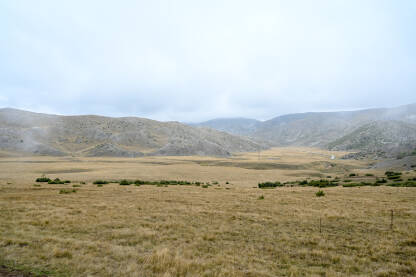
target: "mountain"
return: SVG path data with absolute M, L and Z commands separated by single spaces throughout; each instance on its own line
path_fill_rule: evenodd
M 328 148 L 331 150 L 342 150 L 346 151 L 353 150 L 360 150 L 359 155 L 373 155 L 382 157 L 395 155 L 397 157 L 408 154 L 416 154 L 416 124 L 391 120 L 387 120 L 383 121 L 376 121 L 362 126 L 350 133 L 328 144 Z
M 245 135 L 250 134 L 256 131 L 257 128 L 262 122 L 254 119 L 244 118 L 218 118 L 220 119 L 215 119 L 196 124 L 194 125 L 200 126 L 207 127 L 221 131 L 222 131 L 237 135 Z
M 375 122 L 379 122 L 376 126 L 384 125 L 380 122 L 391 122 L 385 124 L 395 130 L 400 130 L 408 128 L 416 123 L 416 104 L 413 104 L 394 108 L 387 108 L 371 109 L 355 111 L 331 112 L 315 112 L 292 114 L 280 116 L 274 118 L 263 122 L 257 121 L 254 126 L 248 124 L 244 127 L 244 123 L 234 119 L 221 119 L 221 124 L 214 124 L 208 125 L 206 122 L 200 124 L 204 126 L 207 126 L 234 134 L 242 135 L 258 141 L 266 141 L 275 146 L 309 146 L 325 148 L 330 148 L 337 144 L 334 142 L 350 134 L 353 137 L 360 134 L 359 128 Z M 364 151 L 369 150 L 362 144 L 350 144 L 357 149 L 350 148 L 351 150 Z M 400 147 L 392 143 L 387 153 L 392 154 L 400 150 Z M 374 132 L 374 136 L 378 135 L 378 128 L 370 128 L 368 132 Z M 381 152 L 387 146 L 383 144 L 376 144 Z M 392 138 L 390 134 L 385 134 L 387 138 Z M 407 125 L 401 125 L 397 122 L 407 123 Z M 399 139 L 402 133 L 398 133 Z M 405 139 L 411 144 L 411 140 Z M 208 122 L 218 122 L 215 120 Z M 398 121 L 394 123 L 391 121 Z
M 190 126 L 176 122 L 161 122 L 148 119 L 133 117 L 115 118 L 91 115 L 81 116 L 61 116 L 36 113 L 7 108 L 0 110 L 0 150 L 23 152 L 32 154 L 47 155 L 109 156 L 132 157 L 147 155 L 207 155 L 222 156 L 237 152 L 256 151 L 266 147 L 247 138 L 244 138 L 207 128 Z

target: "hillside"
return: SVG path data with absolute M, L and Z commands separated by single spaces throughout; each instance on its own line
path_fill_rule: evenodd
M 194 125 L 211 128 L 217 130 L 226 132 L 237 135 L 242 135 L 244 136 L 255 132 L 261 123 L 262 122 L 254 119 L 244 118 L 218 118 L 220 119 L 215 119 L 199 123 Z
M 201 123 L 202 126 L 207 126 L 234 134 L 243 135 L 258 141 L 266 141 L 274 146 L 308 146 L 326 148 L 331 148 L 338 143 L 338 140 L 351 134 L 351 138 L 362 133 L 353 133 L 358 129 L 363 126 L 376 122 L 389 121 L 387 122 L 395 121 L 410 124 L 397 127 L 398 123 L 389 123 L 396 126 L 392 129 L 405 129 L 413 124 L 416 124 L 416 104 L 413 104 L 394 108 L 366 109 L 368 110 L 336 112 L 316 112 L 292 114 L 280 116 L 274 118 L 263 122 L 254 120 L 246 119 L 243 121 L 235 119 L 228 119 L 214 120 Z M 399 152 L 403 145 L 391 144 L 386 152 Z M 356 143 L 351 149 L 367 151 L 367 145 L 362 147 Z M 402 140 L 401 135 L 407 132 L 397 133 L 396 139 Z M 386 145 L 381 144 L 377 144 L 378 150 L 382 150 Z M 377 130 L 370 127 L 369 133 L 374 132 L 377 137 Z M 409 138 L 402 138 L 410 143 Z
M 360 127 L 354 131 L 328 144 L 328 148 L 331 150 L 341 150 L 345 151 L 358 150 L 362 154 L 372 155 L 384 157 L 394 156 L 398 157 L 411 154 L 416 150 L 416 124 L 412 124 L 398 121 L 376 121 Z
M 131 157 L 147 155 L 207 155 L 222 156 L 237 152 L 255 151 L 266 147 L 250 140 L 207 128 L 193 127 L 176 122 L 161 122 L 137 117 L 114 118 L 99 116 L 63 116 L 42 114 L 12 109 L 0 109 L 0 149 L 4 151 L 22 152 L 32 154 L 47 155 L 112 156 Z

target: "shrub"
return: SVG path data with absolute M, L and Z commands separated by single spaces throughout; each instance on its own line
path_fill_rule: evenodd
M 74 184 L 76 185 L 72 185 L 72 187 L 80 187 L 80 185 Z
M 97 180 L 92 183 L 98 185 L 99 184 L 104 185 L 102 184 L 107 184 L 110 182 L 103 180 Z
M 338 183 L 336 182 L 323 179 L 319 180 L 311 180 L 309 183 L 310 186 L 318 187 L 322 188 L 327 187 L 331 187 L 338 186 Z
M 48 181 L 48 184 L 65 184 L 65 182 L 60 180 L 61 179 L 57 178 L 56 179 Z
M 97 184 L 97 187 L 103 187 L 103 184 L 99 183 L 101 184 Z
M 375 183 L 380 184 L 387 183 L 387 180 L 383 178 L 381 180 L 377 179 Z
M 345 179 L 344 182 L 347 183 L 352 181 L 353 180 L 347 179 Z
M 146 183 L 144 181 L 140 180 L 135 180 L 134 183 L 135 187 L 136 186 L 144 185 Z
M 308 181 L 307 180 L 303 180 L 299 182 L 299 185 L 304 186 L 304 185 L 308 185 Z
M 258 186 L 260 188 L 274 188 L 279 186 L 280 187 L 284 186 L 285 185 L 277 181 L 275 182 L 269 182 L 259 183 Z
M 36 182 L 47 182 L 51 181 L 51 179 L 44 176 L 44 175 L 41 177 L 36 179 Z
M 39 184 L 33 184 L 34 187 L 41 187 L 41 185 Z
M 202 188 L 208 188 L 210 186 L 206 185 L 202 185 Z
M 355 173 L 351 173 L 350 172 L 349 177 L 354 177 L 359 175 Z
M 78 191 L 74 189 L 61 189 L 59 192 L 59 194 L 66 194 L 75 193 Z
M 374 176 L 374 174 L 368 173 L 366 173 L 365 176 L 372 177 L 370 176 Z
M 325 195 L 324 191 L 320 190 L 317 192 L 316 191 L 316 196 L 319 197 L 325 196 Z
M 69 180 L 62 181 L 66 184 L 71 183 L 71 181 L 70 180 Z
M 132 183 L 126 180 L 121 180 L 119 184 L 124 186 L 129 185 Z
M 258 200 L 264 200 L 265 199 L 263 195 L 262 195 L 258 197 Z
M 359 183 L 346 183 L 348 184 L 344 184 L 341 186 L 346 187 L 359 187 L 362 185 Z

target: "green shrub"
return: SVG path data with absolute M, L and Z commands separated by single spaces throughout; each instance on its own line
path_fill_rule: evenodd
M 309 186 L 324 188 L 325 187 L 332 187 L 340 185 L 337 182 L 324 179 L 320 179 L 322 180 L 313 180 L 309 181 Z
M 210 186 L 208 185 L 204 184 L 206 185 L 202 185 L 202 188 L 208 188 Z
M 102 184 L 107 184 L 110 182 L 103 180 L 97 180 L 92 183 L 98 185 L 99 184 L 104 185 Z
M 351 182 L 353 180 L 347 179 L 343 181 L 346 183 Z
M 258 197 L 258 200 L 264 200 L 265 199 L 263 195 L 262 195 Z
M 39 184 L 33 184 L 34 187 L 41 187 L 41 185 Z
M 285 185 L 277 181 L 275 182 L 269 182 L 259 183 L 258 186 L 260 188 L 270 188 L 281 187 Z
M 319 197 L 325 196 L 325 195 L 324 191 L 320 190 L 317 192 L 316 191 L 316 196 Z
M 121 180 L 119 184 L 123 186 L 129 185 L 132 183 L 126 180 Z
M 76 185 L 72 185 L 72 187 L 80 187 L 80 185 L 74 184 Z
M 387 184 L 387 186 L 400 187 L 416 187 L 416 182 L 412 181 L 405 181 L 407 182 L 399 183 L 401 182 L 395 183 Z
M 97 184 L 97 187 L 103 187 L 103 184 L 99 183 L 101 184 Z
M 75 193 L 78 191 L 75 189 L 61 189 L 59 192 L 59 194 L 66 194 Z
M 351 173 L 350 172 L 349 177 L 354 177 L 359 175 L 355 173 Z
M 359 187 L 362 185 L 359 183 L 347 183 L 342 185 L 344 187 Z
M 63 182 L 66 184 L 71 183 L 71 181 L 69 180 L 64 180 Z
M 47 182 L 51 181 L 51 179 L 44 176 L 44 175 L 41 177 L 36 179 L 36 182 Z
M 135 180 L 134 183 L 135 187 L 136 186 L 144 185 L 146 183 L 144 181 L 140 180 Z
M 375 183 L 380 184 L 387 183 L 387 180 L 383 178 L 381 180 L 377 179 Z
M 374 174 L 368 173 L 366 173 L 365 176 L 372 177 L 370 176 L 374 176 Z
M 65 182 L 60 180 L 61 179 L 57 178 L 56 179 L 48 181 L 48 184 L 65 184 Z

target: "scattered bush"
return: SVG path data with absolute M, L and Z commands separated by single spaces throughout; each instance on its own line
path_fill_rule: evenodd
M 264 200 L 265 199 L 263 195 L 262 195 L 258 197 L 258 200 Z
M 107 184 L 110 182 L 103 180 L 97 180 L 92 183 L 98 185 L 99 184 L 104 185 L 102 184 Z
M 258 186 L 260 188 L 270 188 L 281 187 L 285 185 L 277 181 L 275 182 L 269 182 L 259 183 Z
M 76 185 L 72 185 L 72 187 L 80 187 L 80 185 L 74 184 Z
M 355 173 L 351 173 L 350 172 L 349 177 L 355 177 L 359 175 Z
M 412 181 L 405 181 L 407 182 L 399 183 L 401 182 L 387 184 L 387 186 L 398 187 L 416 187 L 416 182 Z
M 48 184 L 65 184 L 65 181 L 62 181 L 58 178 L 56 178 L 53 180 L 48 181 Z
M 51 181 L 51 179 L 44 176 L 44 175 L 41 177 L 36 179 L 36 182 L 47 182 Z
M 320 179 L 322 180 L 313 180 L 309 181 L 309 186 L 318 187 L 322 188 L 327 187 L 332 187 L 340 185 L 337 182 L 324 179 Z
M 126 180 L 121 180 L 119 184 L 123 186 L 129 185 L 132 183 Z
M 202 188 L 208 188 L 210 186 L 208 185 L 204 184 L 206 185 L 202 185 Z
M 380 184 L 387 183 L 387 180 L 383 178 L 381 180 L 377 179 L 375 183 Z
M 348 183 L 352 181 L 353 180 L 347 179 L 343 181 L 346 183 Z
M 366 173 L 365 176 L 369 177 L 374 176 L 374 174 L 368 173 Z
M 320 190 L 317 192 L 316 191 L 316 196 L 319 197 L 325 196 L 325 195 L 324 191 Z
M 61 189 L 59 192 L 59 194 L 66 194 L 75 193 L 78 191 L 75 189 Z

